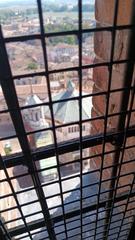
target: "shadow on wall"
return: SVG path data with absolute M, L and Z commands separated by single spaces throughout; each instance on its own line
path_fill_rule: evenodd
M 33 183 L 32 178 L 28 172 L 28 168 L 27 167 L 22 165 L 17 165 L 19 166 L 15 166 L 13 169 L 13 176 L 15 176 L 18 184 L 19 184 L 19 188 L 24 189 L 24 188 L 28 188 L 33 186 Z M 45 182 L 44 181 L 43 177 L 40 171 L 38 174 L 38 175 L 41 183 Z M 39 163 L 37 160 L 36 165 L 37 169 L 39 169 Z M 16 176 L 22 175 L 24 174 L 28 174 L 26 176 L 22 177 L 18 177 Z

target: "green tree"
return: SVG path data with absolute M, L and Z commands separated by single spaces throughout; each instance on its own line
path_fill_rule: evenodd
M 28 64 L 27 68 L 30 70 L 37 70 L 38 67 L 36 63 L 32 62 Z

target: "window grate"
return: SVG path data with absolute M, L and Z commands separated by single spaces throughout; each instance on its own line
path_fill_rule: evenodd
M 115 5 L 113 25 L 104 27 L 85 29 L 82 28 L 82 1 L 78 0 L 78 30 L 46 33 L 46 27 L 44 23 L 43 17 L 42 0 L 37 0 L 37 5 L 40 28 L 40 34 L 36 34 L 24 36 L 4 37 L 2 31 L 2 26 L 0 29 L 0 76 L 2 91 L 7 105 L 7 109 L 1 110 L 0 115 L 9 113 L 15 129 L 15 135 L 1 137 L 0 142 L 17 138 L 22 152 L 5 156 L 0 156 L 0 168 L 4 176 L 0 181 L 0 184 L 8 184 L 10 191 L 5 194 L 0 196 L 1 201 L 11 197 L 16 201 L 14 205 L 0 210 L 0 215 L 9 212 L 19 212 L 18 216 L 12 218 L 7 220 L 1 218 L 0 227 L 0 234 L 3 239 L 57 239 L 61 240 L 72 239 L 88 239 L 93 240 L 106 239 L 133 239 L 134 220 L 135 216 L 134 213 L 135 207 L 134 203 L 135 193 L 134 187 L 135 177 L 134 170 L 127 173 L 122 173 L 122 167 L 135 162 L 134 157 L 124 160 L 124 155 L 126 150 L 134 149 L 135 145 L 127 145 L 128 139 L 134 137 L 135 133 L 135 126 L 130 124 L 131 116 L 134 111 L 134 94 L 135 86 L 133 81 L 135 52 L 135 7 L 134 0 L 132 9 L 133 13 L 131 25 L 126 25 L 118 26 L 117 22 L 118 14 L 119 0 L 114 0 Z M 11 43 L 18 43 L 36 39 L 41 41 L 44 64 L 44 71 L 13 75 L 9 62 L 6 44 Z M 47 49 L 47 38 L 75 35 L 78 40 L 78 55 L 79 59 L 78 66 L 61 69 L 49 69 Z M 82 45 L 83 41 L 82 37 L 84 33 L 96 33 L 105 31 L 110 32 L 112 37 L 111 52 L 109 61 L 98 63 L 94 63 L 84 66 L 82 62 Z M 15 80 L 19 79 L 23 79 L 36 76 L 42 76 L 46 77 L 48 100 L 47 102 L 23 106 L 19 105 L 18 96 L 15 86 Z M 50 83 L 50 75 L 60 73 L 77 71 L 79 82 L 79 96 L 68 99 L 53 100 Z M 93 69 L 106 66 L 109 70 L 109 74 L 107 90 L 83 95 L 83 70 L 88 69 Z M 50 111 L 51 126 L 33 131 L 26 131 L 22 115 L 22 110 L 33 109 L 43 106 L 48 106 Z M 55 120 L 54 111 L 54 106 L 56 103 L 75 102 L 76 100 L 78 104 L 79 114 L 78 121 L 72 121 L 57 125 Z M 105 96 L 106 100 L 105 114 L 98 117 L 87 119 L 83 119 L 82 112 L 82 101 L 87 97 Z M 115 49 L 116 32 L 119 30 L 130 30 L 129 39 L 129 45 L 127 59 L 114 60 Z M 29 138 L 32 134 L 45 133 L 49 131 L 53 133 L 54 144 L 34 149 L 30 149 Z M 69 140 L 58 142 L 56 130 L 61 129 L 61 127 L 79 126 L 79 137 Z M 97 120 L 104 120 L 104 125 L 103 132 L 99 134 L 93 135 L 83 136 L 83 123 L 92 123 Z M 111 90 L 113 67 L 118 64 L 125 67 L 123 79 L 123 87 Z M 122 94 L 120 110 L 116 113 L 109 113 L 110 95 L 114 93 Z M 79 163 L 79 169 L 76 173 L 69 176 L 63 177 L 61 173 L 61 168 L 73 164 Z M 85 172 L 83 168 L 86 160 L 101 158 L 101 167 L 96 169 L 90 169 Z M 32 181 L 31 186 L 20 190 L 16 190 L 13 181 L 29 177 Z M 52 181 L 42 181 L 41 174 L 53 169 L 57 169 L 57 178 Z M 111 117 L 119 117 L 117 129 L 108 132 L 108 119 Z M 61 155 L 74 152 L 77 154 L 76 159 L 70 162 L 60 162 Z M 28 194 L 34 191 L 36 198 L 22 203 L 19 199 L 19 194 Z M 83 156 L 84 149 L 90 149 L 97 146 L 101 146 L 101 153 L 91 154 L 87 156 Z M 56 160 L 52 166 L 39 168 L 38 165 L 40 161 L 46 162 L 54 156 Z M 27 169 L 24 173 L 23 171 L 14 176 L 10 176 L 9 168 L 19 167 Z M 59 191 L 51 193 L 46 197 L 47 189 L 51 184 L 59 186 Z M 131 184 L 126 183 L 119 187 L 119 178 L 132 176 Z M 110 154 L 114 155 L 112 165 L 104 166 L 105 157 Z M 79 185 L 63 191 L 63 186 L 66 182 L 70 181 L 70 185 L 76 184 L 76 180 Z M 111 177 L 103 180 L 103 172 L 108 170 L 109 168 L 111 172 Z M 26 207 L 30 209 L 32 205 L 35 211 L 24 214 L 23 209 Z M 108 143 L 115 147 L 110 151 L 106 151 L 106 144 Z M 102 189 L 102 185 L 110 183 L 109 189 Z M 19 222 L 18 226 L 6 228 L 10 225 L 15 224 L 15 222 Z M 55 203 L 50 207 L 48 203 L 50 200 Z M 34 208 L 34 204 L 39 204 L 39 209 Z M 55 198 L 59 198 L 58 205 L 57 203 Z M 89 179 L 85 185 L 85 178 Z M 95 178 L 95 173 L 100 178 Z M 92 188 L 96 189 L 94 194 Z M 32 222 L 27 220 L 32 218 Z M 123 190 L 119 193 L 118 194 L 118 190 Z M 69 196 L 73 196 L 70 200 Z

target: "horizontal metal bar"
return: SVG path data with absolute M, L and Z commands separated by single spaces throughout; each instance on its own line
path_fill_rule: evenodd
M 87 157 L 82 158 L 82 161 L 89 160 L 87 159 L 101 157 L 102 153 L 98 153 L 100 154 L 91 155 Z M 19 179 L 20 177 L 24 177 L 29 175 L 29 173 L 23 173 L 25 174 L 20 174 L 16 176 L 13 176 L 9 178 L 10 180 Z M 78 162 L 80 162 L 80 159 L 76 159 L 78 160 L 74 160 L 69 163 L 65 162 L 67 163 L 60 163 L 60 167 L 64 166 Z M 21 190 L 16 192 L 16 194 L 18 194 L 28 191 L 36 189 L 34 187 L 30 187 L 27 191 L 27 189 Z M 54 167 L 50 167 L 37 170 L 37 172 L 42 172 L 42 171 L 51 169 L 57 167 L 57 165 L 52 166 Z M 122 165 L 128 164 L 132 162 L 132 163 L 135 162 L 135 159 L 129 159 L 131 160 L 127 160 L 122 163 Z M 100 168 L 96 168 L 98 169 L 92 170 L 89 172 L 92 174 L 100 171 Z M 115 166 L 116 165 L 109 165 L 105 167 L 104 166 L 103 170 L 108 169 L 109 169 Z M 113 151 L 109 151 L 105 152 L 105 155 L 111 154 L 116 152 L 114 151 L 116 150 L 111 150 Z M 135 148 L 135 145 L 131 145 L 133 146 L 129 146 L 125 147 L 125 151 L 127 149 L 130 149 Z M 8 181 L 6 180 L 8 179 L 4 178 L 0 180 L 0 183 Z M 59 181 L 55 181 L 52 183 L 56 183 Z M 121 163 L 116 164 L 119 166 L 120 164 Z M 43 184 L 42 186 L 44 186 Z M 49 186 L 49 183 L 48 184 Z
M 36 108 L 42 106 L 48 106 L 51 104 L 48 102 L 42 102 L 44 103 L 34 104 L 35 105 L 21 106 L 18 108 L 21 110 L 23 110 L 31 108 Z M 90 94 L 82 95 L 82 99 L 84 99 L 90 97 L 103 96 L 107 94 L 107 91 L 102 91 L 93 93 Z M 68 102 L 76 100 L 79 100 L 79 95 L 78 97 L 74 97 L 62 99 L 52 101 L 52 104 L 60 103 L 64 102 Z M 133 87 L 131 86 L 128 88 L 119 88 L 110 90 L 110 93 L 113 93 L 122 92 L 126 90 L 133 90 Z M 8 113 L 14 111 L 18 110 L 15 108 L 7 108 L 9 109 L 0 110 L 0 114 Z M 115 116 L 115 114 L 121 114 L 121 112 L 120 112 L 113 114 L 109 114 L 108 117 Z M 126 110 L 126 113 L 128 113 L 128 110 Z M 61 126 L 60 124 L 60 126 L 56 126 L 57 128 Z M 71 123 L 71 124 L 75 124 L 73 123 L 75 122 Z M 81 120 L 84 121 L 86 120 Z
M 67 230 L 71 231 L 76 229 L 80 229 L 80 225 L 79 223 L 77 227 L 72 227 Z M 83 227 L 88 226 L 90 225 L 91 227 L 91 223 L 92 224 L 96 222 L 90 222 L 86 224 L 82 224 Z M 97 229 L 103 228 L 105 225 L 104 223 L 103 225 L 97 226 Z M 119 228 L 119 226 L 116 226 L 111 228 L 109 229 L 112 230 Z M 125 226 L 130 224 L 132 223 L 127 223 L 123 224 L 123 226 Z M 56 234 L 56 236 L 60 234 L 60 233 L 64 233 L 64 231 L 61 232 Z M 114 222 L 116 223 L 120 221 L 120 219 L 116 221 Z M 92 229 L 89 230 L 92 231 L 96 228 L 92 228 Z M 104 232 L 100 232 L 96 235 L 103 233 Z M 83 231 L 83 233 L 87 232 L 88 230 L 87 231 Z M 91 236 L 92 238 L 92 235 Z
M 110 32 L 114 30 L 115 27 L 115 30 L 120 30 L 131 29 L 135 26 L 130 24 L 131 25 L 117 25 L 116 27 L 112 26 L 103 27 L 99 27 L 87 29 L 82 29 L 82 34 L 85 33 L 99 32 L 106 31 L 110 31 Z M 34 34 L 30 35 L 24 35 L 20 36 L 6 37 L 4 39 L 5 43 L 17 42 L 33 40 L 38 39 L 40 40 L 41 38 L 41 34 Z M 79 29 L 77 30 L 64 31 L 58 32 L 46 32 L 44 35 L 44 37 L 48 38 L 51 37 L 55 37 L 71 35 L 78 35 Z
M 123 128 L 120 132 L 116 131 L 105 134 L 101 134 L 93 136 L 89 136 L 82 138 L 81 133 L 79 138 L 59 143 L 57 149 L 57 140 L 55 145 L 52 145 L 35 150 L 30 156 L 32 162 L 33 162 L 53 156 L 54 156 L 58 159 L 58 155 L 78 150 L 88 148 L 99 145 L 103 143 L 109 143 L 117 145 L 118 139 L 123 138 L 125 130 Z M 47 59 L 46 48 L 44 39 L 49 38 L 65 36 L 71 35 L 75 35 L 79 38 L 79 42 L 82 46 L 82 34 L 87 33 L 91 33 L 107 31 L 114 34 L 114 31 L 128 29 L 133 29 L 135 25 L 111 26 L 99 27 L 88 29 L 84 29 L 80 28 L 76 30 L 69 31 L 63 32 L 58 32 L 44 33 L 44 29 L 42 13 L 41 1 L 37 0 L 39 8 L 38 10 L 39 14 L 41 34 L 37 34 L 25 36 L 18 36 L 6 38 L 4 39 L 4 43 L 8 44 L 9 43 L 39 39 L 43 44 L 43 52 L 45 57 L 45 61 L 48 62 Z M 93 68 L 105 66 L 110 67 L 114 64 L 118 64 L 131 63 L 128 59 L 124 60 L 118 61 L 113 62 L 93 64 L 85 66 L 81 66 L 79 63 L 78 66 L 73 68 L 61 69 L 48 71 L 48 66 L 44 72 L 21 75 L 12 77 L 12 81 L 18 77 L 24 78 L 30 76 L 46 76 L 49 82 L 49 74 L 55 74 L 60 72 L 73 71 L 77 71 L 81 73 L 83 69 Z M 75 216 L 80 216 L 82 221 L 82 214 L 94 210 L 101 207 L 101 206 L 106 208 L 106 199 L 101 202 L 99 200 L 98 208 L 96 204 L 89 206 L 84 206 L 79 209 L 76 208 L 70 212 L 65 214 L 63 210 L 63 215 L 57 216 L 54 214 L 50 216 L 52 221 L 52 227 L 48 225 L 46 221 L 46 226 L 49 226 L 48 230 L 51 231 L 51 227 L 53 230 L 53 223 L 56 223 L 60 221 L 64 221 L 65 227 L 65 235 L 67 236 L 66 224 L 65 220 Z M 19 154 L 11 155 L 7 157 L 3 157 L 4 162 L 6 167 L 13 167 L 22 164 L 27 165 L 26 157 Z M 44 227 L 44 223 L 43 218 L 42 220 L 34 221 L 28 224 L 28 228 L 34 230 L 40 227 Z M 26 233 L 27 230 L 26 227 L 20 226 L 15 229 L 8 230 L 13 237 L 21 233 Z M 121 198 L 127 199 L 127 197 L 134 197 L 135 193 L 129 192 L 115 197 L 114 202 L 122 202 Z M 131 137 L 135 135 L 135 127 L 133 125 L 129 130 L 126 137 Z M 20 106 L 16 109 L 8 109 L 12 116 L 16 110 L 21 110 Z M 110 117 L 107 113 L 105 116 L 98 117 L 97 120 L 106 118 L 106 121 Z M 26 134 L 24 130 L 22 133 L 24 132 L 24 137 L 25 141 L 22 142 L 22 148 L 23 142 L 27 142 L 27 135 L 33 132 L 30 132 Z M 38 173 L 37 169 L 32 169 L 31 174 L 37 175 Z M 81 221 L 81 235 L 81 239 L 88 239 L 83 237 L 82 236 L 83 233 L 82 228 L 83 226 Z M 55 132 L 56 128 L 62 127 L 53 125 L 55 126 L 49 130 Z M 124 114 L 127 115 L 127 108 L 125 113 L 121 112 L 115 114 L 115 116 Z M 115 188 L 113 187 L 106 191 L 102 192 L 98 195 L 103 194 L 110 191 Z M 60 205 L 64 210 L 64 205 L 71 204 L 71 202 Z M 79 54 L 79 62 L 82 61 L 82 54 Z M 61 233 L 55 234 L 50 238 L 53 239 Z M 58 160 L 57 164 L 58 171 L 61 166 Z M 68 237 L 70 238 L 75 237 L 80 236 L 78 234 Z M 66 179 L 62 180 L 59 178 L 58 182 L 59 184 Z M 81 16 L 82 13 L 81 7 L 78 11 Z M 36 191 L 39 187 L 39 185 L 37 189 L 37 184 L 35 184 L 34 188 Z M 90 185 L 99 184 L 100 187 L 101 181 Z M 71 123 L 64 126 L 67 126 L 79 123 Z M 20 138 L 20 134 L 16 135 L 20 140 L 24 139 Z M 105 94 L 109 94 L 112 92 L 108 90 Z M 9 139 L 16 136 L 10 136 L 5 139 Z M 115 163 L 112 167 L 118 166 L 120 165 Z M 80 188 L 81 192 L 83 188 L 80 182 Z M 20 207 L 27 205 L 27 203 L 20 205 Z M 111 180 L 112 179 L 116 179 L 116 176 L 112 176 Z M 52 109 L 52 101 L 50 101 L 50 106 Z M 81 0 L 78 1 L 78 5 L 81 4 Z M 82 93 L 80 86 L 80 97 Z M 39 196 L 39 201 L 43 202 L 42 200 Z M 51 98 L 51 91 L 48 96 Z M 97 119 L 90 119 L 89 122 Z M 19 122 L 14 121 L 18 126 Z M 102 182 L 108 181 L 111 179 L 107 179 Z M 81 106 L 81 98 L 79 98 L 80 104 Z M 92 236 L 94 236 L 94 240 L 96 238 L 96 234 Z M 81 74 L 79 74 L 79 78 L 81 79 Z M 33 134 L 40 131 L 34 131 Z M 105 151 L 103 151 L 103 156 L 105 155 Z M 60 195 L 62 199 L 62 190 Z M 81 201 L 84 199 L 81 195 Z M 80 125 L 84 122 L 80 121 Z M 49 183 L 45 183 L 45 185 L 49 185 Z M 80 19 L 80 26 L 82 21 Z M 51 116 L 53 121 L 55 119 Z M 82 160 L 81 156 L 79 160 Z M 3 166 L 0 166 L 1 170 Z M 82 174 L 82 170 L 80 176 L 80 178 Z M 134 173 L 132 172 L 127 175 Z M 122 148 L 121 145 L 120 152 Z M 77 200 L 73 202 L 80 201 Z M 65 240 L 68 238 L 66 236 Z M 101 96 L 101 93 L 98 94 Z M 53 196 L 50 196 L 51 199 Z M 24 151 L 24 153 L 28 151 Z M 93 197 L 91 196 L 87 198 Z M 54 208 L 50 208 L 49 210 Z M 56 208 L 57 206 L 53 207 Z
M 53 131 L 53 127 L 50 126 L 50 127 L 40 129 L 31 131 L 27 131 L 27 132 L 23 134 L 26 135 L 27 135 L 27 136 L 32 134 L 37 133 L 49 131 Z M 108 114 L 108 118 L 115 117 L 126 114 L 130 113 L 134 113 L 135 111 L 135 109 L 131 110 L 133 111 L 126 110 L 128 111 L 123 111 L 110 114 Z M 106 116 L 102 115 L 101 116 L 95 117 L 88 119 L 86 119 L 82 120 L 82 124 L 86 123 L 90 123 L 97 120 L 104 120 Z M 75 122 L 64 123 L 59 125 L 56 125 L 55 128 L 56 129 L 62 128 L 70 126 L 79 125 L 79 121 L 75 121 Z M 17 136 L 18 138 L 18 134 L 14 134 L 15 135 L 5 136 L 7 137 L 2 137 L 1 136 L 0 141 L 3 141 L 16 138 Z M 38 106 L 39 105 L 34 105 L 33 108 Z M 30 106 L 25 109 L 29 108 L 32 108 L 32 106 Z M 38 104 L 43 106 L 45 104 Z M 64 101 L 68 101 L 69 100 L 64 100 Z M 131 126 L 132 128 L 135 126 Z M 95 95 L 98 96 L 98 95 L 99 94 Z M 72 102 L 71 98 L 69 101 L 71 100 Z M 63 101 L 59 101 L 62 102 L 63 102 Z M 12 110 L 11 111 L 12 113 Z
M 41 220 L 37 220 L 32 222 L 28 224 L 30 231 L 40 228 L 45 227 L 44 222 L 41 218 Z M 11 237 L 13 237 L 17 235 L 25 233 L 26 231 L 25 227 L 21 226 L 19 226 L 14 229 L 10 229 L 9 231 L 9 235 L 10 233 Z M 77 216 L 80 215 L 80 209 L 65 213 L 66 220 Z M 83 207 L 82 212 L 83 214 L 91 211 L 96 210 L 97 206 L 98 205 L 94 204 L 92 205 Z M 125 192 L 123 195 L 123 193 L 117 197 L 115 199 L 115 203 L 117 203 L 127 199 L 128 195 L 128 191 L 125 195 Z M 63 215 L 59 215 L 59 216 L 51 217 L 51 220 L 52 218 L 54 224 L 59 222 L 63 220 Z M 103 201 L 99 203 L 99 208 L 100 208 L 106 207 L 106 200 Z M 135 197 L 135 191 L 131 193 L 130 198 Z M 52 215 L 54 216 L 54 214 Z
M 20 204 L 20 207 L 24 207 L 35 203 L 38 203 L 40 199 L 38 200 L 34 200 L 30 202 L 27 202 L 23 204 Z M 81 189 L 79 188 L 75 188 L 77 189 L 67 190 L 69 191 L 64 191 L 63 194 L 70 193 L 70 194 L 76 191 L 78 191 Z M 8 208 L 6 208 L 0 211 L 0 213 L 6 212 L 17 208 L 15 205 L 14 207 Z M 82 187 L 82 189 L 83 189 L 94 186 L 94 185 L 98 185 L 99 183 L 100 182 L 96 182 L 92 184 L 88 184 L 87 186 Z M 97 194 L 92 194 L 94 195 L 91 195 L 87 197 L 82 197 L 83 201 L 84 200 L 97 196 Z M 46 199 L 50 199 L 57 196 L 60 196 L 60 192 L 59 194 L 56 194 L 46 197 Z M 70 205 L 72 203 L 78 202 L 77 201 L 76 199 L 75 201 L 71 201 L 63 204 L 65 205 L 63 206 Z M 126 184 L 126 185 L 121 186 L 116 189 L 119 189 L 130 186 L 130 184 Z M 111 192 L 111 189 L 107 189 L 109 190 L 106 190 L 102 192 L 101 191 L 101 195 L 109 192 L 110 190 Z M 57 205 L 51 208 L 48 209 L 51 210 L 57 207 L 61 207 L 61 203 L 60 205 Z M 25 217 L 29 217 L 29 216 L 37 214 L 37 212 L 35 212 L 31 214 L 26 216 L 25 214 Z M 124 174 L 119 177 L 128 176 L 131 174 L 126 173 L 128 174 Z M 103 183 L 111 180 L 112 179 L 107 179 L 101 182 L 102 183 Z M 9 221 L 8 222 L 8 223 L 16 220 L 14 219 Z M 4 198 L 10 197 L 6 195 Z M 10 196 L 13 196 L 13 194 L 10 194 Z M 6 221 L 5 224 L 7 223 Z
M 25 78 L 39 76 L 45 76 L 47 75 L 46 71 L 41 71 L 41 72 L 25 73 L 27 74 L 16 75 L 12 76 L 13 80 L 23 78 Z M 51 74 L 55 74 L 63 72 L 70 72 L 77 71 L 79 70 L 79 66 L 75 66 L 77 67 L 73 67 L 58 69 L 48 70 L 48 74 L 50 75 Z M 106 66 L 106 67 L 110 66 L 110 62 L 101 62 L 99 63 L 95 63 L 86 65 L 82 65 L 82 69 L 86 69 L 99 67 Z M 127 59 L 123 59 L 121 60 L 116 60 L 112 61 L 113 66 L 114 65 L 119 64 L 124 64 L 130 61 Z
M 39 149 L 32 152 L 31 154 L 33 158 L 35 161 L 55 156 L 55 147 L 52 143 L 52 145 L 47 146 L 39 148 Z M 79 150 L 79 146 L 80 140 L 77 138 L 78 139 L 74 139 L 63 142 L 58 144 L 58 154 L 63 154 L 74 151 Z M 82 140 L 82 147 L 83 149 L 99 145 L 103 143 L 104 138 L 103 134 L 97 134 L 99 135 L 91 136 L 91 135 L 83 137 Z M 3 160 L 7 168 L 23 164 L 24 165 L 26 165 L 26 162 L 22 154 L 14 154 L 7 157 L 3 157 Z M 115 144 L 116 141 L 118 137 L 122 136 L 124 134 L 124 130 L 123 132 L 111 132 L 107 133 L 106 138 L 106 143 L 110 143 Z M 127 137 L 131 137 L 135 136 L 135 127 L 130 127 L 127 134 Z M 0 164 L 0 169 L 2 169 L 2 167 Z

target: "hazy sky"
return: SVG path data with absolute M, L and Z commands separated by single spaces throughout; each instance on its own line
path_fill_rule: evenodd
M 14 2 L 25 1 L 23 0 L 0 0 L 0 3 L 10 2 Z M 94 3 L 95 0 L 89 0 L 90 3 Z M 28 2 L 30 0 L 24 0 Z M 54 1 L 52 0 L 48 0 L 48 2 L 50 1 Z M 87 1 L 88 3 L 88 0 Z
M 22 4 L 25 5 L 25 4 L 27 5 L 32 4 L 36 4 L 37 0 L 0 0 L 0 7 L 11 7 L 13 3 L 13 6 L 15 6 L 19 4 L 19 2 L 22 6 Z M 47 0 L 48 3 L 51 2 L 49 3 L 53 2 L 58 4 L 60 1 L 60 3 L 63 2 L 64 4 L 64 0 Z M 87 3 L 94 4 L 95 0 L 81 0 L 84 2 L 82 3 Z M 69 3 L 73 3 L 72 2 L 76 4 L 78 1 L 76 0 L 71 0 L 67 0 L 66 4 L 67 2 L 68 4 L 68 1 L 70 2 Z

